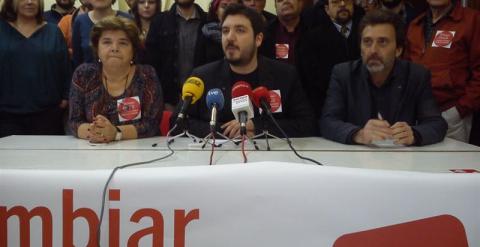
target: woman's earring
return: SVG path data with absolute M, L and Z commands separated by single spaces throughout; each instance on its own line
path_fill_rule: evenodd
M 98 63 L 102 63 L 101 59 L 98 59 Z
M 134 63 L 134 61 L 132 59 L 130 62 L 130 65 L 133 65 Z

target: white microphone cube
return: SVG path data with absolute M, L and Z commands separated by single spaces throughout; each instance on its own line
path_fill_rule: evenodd
M 241 121 L 238 118 L 239 113 L 243 111 L 247 113 L 247 118 L 250 119 L 254 117 L 254 112 L 252 103 L 248 95 L 244 95 L 239 97 L 233 98 L 231 99 L 232 111 L 237 121 Z

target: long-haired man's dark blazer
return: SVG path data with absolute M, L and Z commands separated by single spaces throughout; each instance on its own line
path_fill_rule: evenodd
M 282 113 L 274 113 L 272 114 L 289 137 L 300 137 L 313 136 L 316 132 L 316 126 L 313 111 L 300 84 L 295 68 L 293 66 L 261 56 L 258 57 L 258 69 L 259 85 L 251 85 L 253 90 L 259 86 L 264 86 L 271 90 L 281 90 Z M 224 108 L 217 115 L 217 131 L 222 133 L 220 126 L 228 121 L 235 119 L 231 109 L 231 98 L 232 82 L 229 63 L 224 59 L 219 60 L 194 69 L 192 75 L 201 78 L 204 82 L 205 86 L 204 95 L 195 104 L 191 106 L 188 112 L 189 117 L 188 120 L 189 132 L 199 137 L 204 137 L 210 133 L 210 129 L 209 125 L 211 114 L 206 104 L 205 95 L 210 89 L 217 88 L 221 89 L 224 95 L 225 101 Z M 256 134 L 262 133 L 263 127 L 263 122 L 257 109 L 255 109 L 255 116 L 253 120 L 255 127 Z M 270 133 L 279 137 L 283 137 L 280 131 L 270 122 L 267 128 Z M 175 113 L 171 119 L 171 127 L 175 122 L 177 113 Z
M 333 68 L 330 85 L 327 93 L 327 97 L 320 122 L 321 133 L 325 138 L 342 143 L 353 144 L 353 135 L 362 128 L 370 119 L 377 118 L 377 112 L 372 112 L 372 100 L 370 89 L 369 73 L 361 60 L 357 60 L 340 64 Z M 393 91 L 390 100 L 393 114 L 389 122 L 392 126 L 396 122 L 405 121 L 413 128 L 415 139 L 415 145 L 426 145 L 442 141 L 446 133 L 447 125 L 440 112 L 432 93 L 430 82 L 430 72 L 421 66 L 404 60 L 397 59 L 391 76 Z

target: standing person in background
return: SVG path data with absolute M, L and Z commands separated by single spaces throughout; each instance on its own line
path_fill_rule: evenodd
M 72 14 L 75 10 L 76 8 L 74 7 L 75 3 L 75 0 L 56 0 L 56 3 L 51 6 L 51 10 L 47 11 L 44 14 L 44 20 L 50 23 L 57 24 L 61 19 L 63 17 L 66 15 Z
M 61 20 L 59 21 L 58 26 L 62 32 L 66 41 L 70 57 L 74 56 L 73 55 L 72 40 L 72 32 L 74 20 L 75 20 L 77 16 L 86 13 L 92 9 L 91 5 L 89 4 L 88 0 L 80 0 L 81 6 L 75 10 L 72 14 L 70 14 L 63 16 Z
M 140 36 L 141 44 L 137 52 L 136 57 L 136 61 L 142 62 L 145 61 L 146 52 L 145 47 L 145 41 L 149 31 L 151 22 L 155 15 L 161 13 L 161 0 L 137 0 L 133 7 L 131 12 L 133 15 L 136 24 L 140 31 Z
M 478 11 L 462 7 L 461 1 L 449 0 L 427 0 L 430 6 L 427 11 L 412 21 L 408 30 L 407 41 L 407 48 L 405 52 L 405 58 L 425 66 L 431 71 L 433 93 L 449 126 L 447 136 L 468 143 L 472 125 L 472 115 L 480 110 L 480 15 Z
M 360 48 L 358 44 L 359 39 L 358 26 L 364 13 L 361 8 L 355 8 L 352 0 L 326 0 L 322 10 L 328 18 L 319 21 L 317 27 L 311 30 L 305 35 L 303 44 L 298 54 L 300 58 L 298 66 L 304 88 L 315 111 L 319 118 L 322 110 L 330 80 L 331 71 L 336 64 L 360 58 Z
M 305 9 L 302 14 L 302 19 L 304 24 L 309 30 L 317 27 L 323 25 L 327 20 L 327 22 L 332 18 L 326 13 L 325 6 L 329 5 L 329 0 L 319 0 L 314 3 L 314 5 Z M 363 8 L 353 2 L 353 13 L 358 16 L 362 17 L 366 14 Z M 348 5 L 348 0 L 346 3 L 344 0 L 343 4 L 344 6 Z M 341 5 L 341 1 L 339 1 L 337 5 Z
M 251 8 L 255 10 L 260 14 L 261 14 L 264 19 L 265 23 L 267 23 L 267 24 L 276 19 L 276 15 L 264 10 L 266 5 L 266 0 L 242 0 L 242 3 L 246 6 Z
M 106 17 L 113 16 L 121 16 L 127 18 L 131 18 L 131 16 L 124 12 L 120 11 L 116 11 L 112 9 L 112 5 L 114 4 L 116 0 L 90 0 L 93 10 L 88 12 L 88 13 L 77 16 L 77 17 L 73 25 L 72 41 L 73 53 L 73 64 L 74 68 L 85 62 L 89 63 L 94 62 L 94 57 L 90 45 L 90 32 L 94 24 Z
M 158 134 L 163 107 L 162 93 L 160 84 L 153 68 L 147 65 L 138 65 L 133 63 L 134 55 L 140 44 L 139 31 L 134 22 L 128 19 L 111 16 L 100 21 L 92 28 L 91 42 L 94 53 L 101 62 L 84 64 L 77 68 L 73 76 L 70 94 L 70 107 L 69 126 L 72 132 L 76 137 L 96 143 L 105 143 L 127 139 L 133 139 L 153 136 Z
M 143 46 L 149 31 L 151 22 L 155 15 L 161 12 L 161 7 L 162 3 L 161 0 L 137 0 L 132 9 L 132 13 L 136 24 L 140 31 L 140 39 L 142 42 Z
M 195 4 L 193 0 L 175 0 L 175 4 L 169 10 L 155 17 L 152 21 L 146 41 L 147 58 L 146 62 L 155 68 L 162 84 L 165 100 L 166 109 L 173 110 L 178 102 L 182 86 L 185 80 L 190 74 L 195 64 L 199 64 L 202 58 L 204 52 L 199 44 L 199 36 L 202 35 L 201 29 L 206 20 L 206 14 L 199 5 Z
M 266 28 L 264 40 L 259 50 L 261 54 L 269 58 L 285 62 L 292 65 L 296 65 L 296 60 L 295 55 L 301 45 L 301 40 L 306 31 L 306 28 L 303 24 L 300 15 L 303 9 L 303 0 L 275 0 L 275 5 L 277 16 L 275 20 L 268 24 L 267 28 Z
M 241 3 L 241 0 L 212 0 L 210 4 L 209 10 L 207 16 L 207 23 L 203 25 L 202 30 L 201 42 L 204 47 L 204 51 L 205 53 L 203 61 L 195 65 L 202 65 L 223 58 L 224 56 L 223 50 L 221 44 L 221 28 L 220 21 L 221 23 L 223 13 L 226 7 L 233 3 Z
M 71 71 L 68 60 L 67 48 L 61 32 L 55 24 L 43 22 L 43 0 L 4 0 L 0 13 L 0 125 L 0 137 L 11 135 L 52 135 L 63 134 L 62 116 L 68 104 L 68 93 L 71 76 Z

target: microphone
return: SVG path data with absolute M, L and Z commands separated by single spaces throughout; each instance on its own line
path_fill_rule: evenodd
M 213 88 L 215 89 L 211 89 L 207 92 L 206 99 L 206 103 L 207 107 L 211 110 L 211 117 L 210 126 L 211 132 L 215 132 L 216 128 L 216 122 L 217 112 L 223 109 L 224 105 L 224 96 L 221 90 L 217 88 Z
M 232 90 L 232 111 L 234 115 L 236 120 L 240 122 L 240 129 L 241 135 L 246 135 L 246 122 L 250 119 L 254 117 L 253 105 L 250 99 L 252 98 L 252 90 L 250 84 L 244 81 L 238 81 L 233 85 Z
M 204 84 L 203 82 L 200 78 L 196 77 L 190 77 L 189 76 L 183 85 L 182 90 L 182 97 L 183 103 L 177 117 L 176 122 L 179 123 L 179 122 L 184 120 L 186 116 L 186 113 L 190 105 L 194 104 L 203 95 L 204 89 Z
M 262 86 L 258 87 L 253 90 L 253 102 L 255 106 L 261 109 L 266 113 L 266 114 L 271 115 L 271 100 L 270 96 L 269 91 L 266 87 Z

